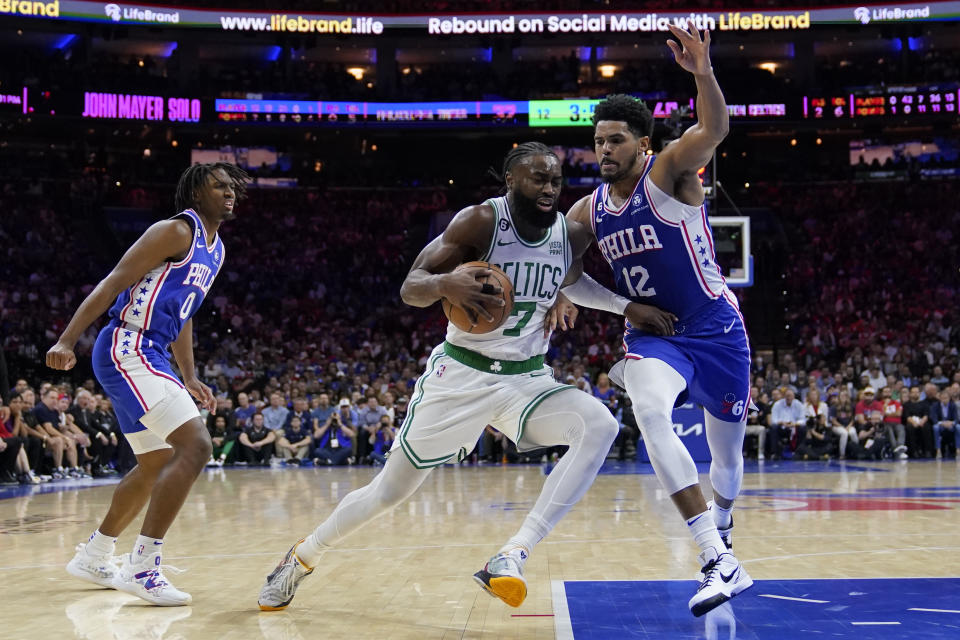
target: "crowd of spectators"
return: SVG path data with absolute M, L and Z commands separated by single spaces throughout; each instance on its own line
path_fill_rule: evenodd
M 218 451 L 211 462 L 261 464 L 278 457 L 299 464 L 381 463 L 430 349 L 442 339 L 445 323 L 438 309 L 415 310 L 400 303 L 398 292 L 405 270 L 440 220 L 465 203 L 477 202 L 497 191 L 492 187 L 469 192 L 435 189 L 254 189 L 223 234 L 231 255 L 197 318 L 196 354 L 201 375 L 222 399 L 219 411 L 207 420 Z M 757 360 L 755 397 L 761 410 L 751 417 L 753 435 L 764 436 L 758 453 L 776 456 L 952 456 L 960 381 L 955 305 L 960 213 L 953 206 L 952 180 L 908 183 L 757 185 L 753 195 L 779 214 L 791 251 L 783 283 L 791 349 L 774 362 Z M 80 177 L 69 188 L 9 182 L 0 198 L 5 223 L 0 229 L 0 326 L 9 375 L 23 377 L 33 397 L 6 396 L 3 465 L 27 482 L 35 477 L 122 471 L 129 454 L 88 371 L 95 326 L 76 345 L 81 364 L 74 375 L 59 379 L 38 365 L 80 301 L 113 264 L 123 247 L 106 245 L 95 218 L 78 216 L 76 205 L 87 196 Z M 619 357 L 620 322 L 600 312 L 584 312 L 574 332 L 557 334 L 547 355 L 557 377 L 601 398 L 625 426 L 614 452 L 623 458 L 635 454 L 638 433 L 626 400 L 602 375 Z M 480 460 L 523 459 L 498 433 L 487 432 L 475 453 Z M 37 424 L 17 423 L 17 401 L 49 414 Z M 165 210 L 170 188 L 145 192 L 144 199 Z M 591 252 L 587 270 L 602 279 L 609 269 Z M 564 207 L 580 194 L 564 193 Z

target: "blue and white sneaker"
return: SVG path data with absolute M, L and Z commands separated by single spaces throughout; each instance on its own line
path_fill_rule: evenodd
M 701 572 L 703 576 L 697 591 L 689 602 L 689 608 L 694 616 L 699 617 L 724 603 L 753 585 L 753 581 L 741 564 L 732 553 L 725 552 L 718 555 L 716 550 L 712 548 L 700 553 L 699 558 L 702 565 Z
M 483 569 L 474 574 L 474 580 L 486 591 L 492 596 L 500 599 L 511 607 L 519 607 L 523 602 L 527 594 L 527 586 L 522 573 L 523 563 L 528 555 L 525 549 L 512 549 L 509 553 L 499 553 L 488 561 Z
M 113 582 L 113 588 L 134 595 L 158 606 L 182 606 L 191 604 L 192 596 L 174 587 L 162 574 L 165 569 L 175 573 L 183 573 L 179 568 L 161 565 L 161 552 L 155 552 L 145 557 L 139 562 L 134 562 L 130 553 L 123 557 L 123 563 L 115 575 Z

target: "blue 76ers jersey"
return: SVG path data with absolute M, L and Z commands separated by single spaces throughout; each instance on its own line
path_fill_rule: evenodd
M 194 230 L 194 238 L 189 251 L 185 258 L 178 262 L 165 262 L 144 275 L 142 279 L 129 289 L 121 293 L 109 311 L 111 321 L 124 324 L 126 328 L 138 330 L 143 336 L 164 348 L 177 338 L 185 322 L 190 319 L 201 305 L 224 261 L 224 247 L 218 233 L 210 246 L 203 225 L 196 211 L 188 209 L 170 219 L 185 219 Z
M 641 176 L 630 197 L 620 209 L 612 209 L 608 199 L 609 185 L 605 184 L 594 191 L 591 201 L 591 221 L 601 252 L 613 271 L 618 293 L 634 301 L 655 306 L 675 314 L 683 324 L 724 295 L 726 285 L 715 258 L 712 234 L 704 208 L 681 203 L 657 187 L 648 177 L 656 156 L 648 156 Z

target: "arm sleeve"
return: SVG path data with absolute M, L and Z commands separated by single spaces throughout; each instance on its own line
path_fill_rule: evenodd
M 584 272 L 576 282 L 562 289 L 563 293 L 575 304 L 585 307 L 606 311 L 622 316 L 631 300 L 609 290 L 594 280 Z

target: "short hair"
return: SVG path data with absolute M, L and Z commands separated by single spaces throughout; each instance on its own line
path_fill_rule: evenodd
M 221 169 L 225 171 L 232 184 L 237 202 L 246 197 L 246 185 L 250 178 L 246 171 L 232 163 L 220 162 L 213 163 L 199 163 L 191 166 L 184 171 L 178 182 L 175 193 L 175 206 L 178 212 L 194 207 L 196 203 L 196 194 L 205 184 L 208 176 L 214 172 Z
M 625 122 L 629 130 L 637 137 L 652 137 L 654 121 L 652 113 L 643 100 L 624 94 L 614 94 L 599 102 L 596 106 L 591 120 L 596 128 L 597 123 L 604 120 Z
M 512 170 L 515 165 L 524 158 L 539 155 L 550 155 L 560 160 L 555 151 L 543 143 L 539 142 L 531 141 L 518 144 L 507 153 L 504 159 L 500 176 L 501 181 L 505 180 L 506 173 Z

